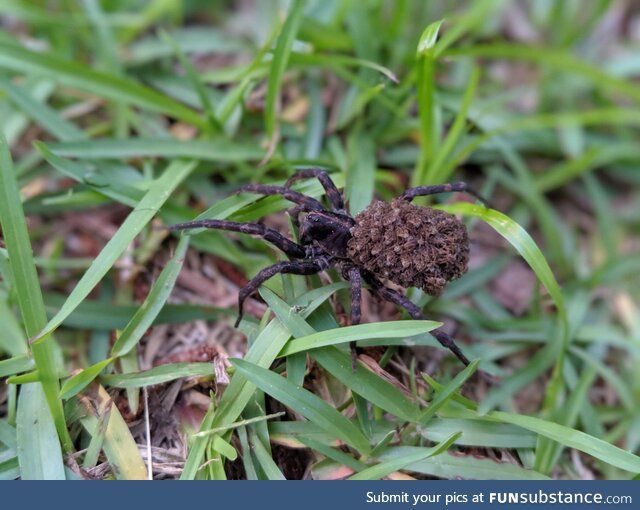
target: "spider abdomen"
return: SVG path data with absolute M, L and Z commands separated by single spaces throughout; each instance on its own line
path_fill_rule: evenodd
M 348 243 L 347 250 L 348 257 L 354 262 L 368 271 L 381 278 L 387 279 L 403 287 L 419 287 L 431 295 L 438 295 L 449 281 L 456 279 L 467 271 L 469 254 L 469 242 L 466 228 L 463 223 L 451 214 L 428 207 L 421 207 L 402 200 L 395 200 L 389 203 L 379 201 L 375 202 L 355 217 L 356 224 L 351 230 L 351 238 Z

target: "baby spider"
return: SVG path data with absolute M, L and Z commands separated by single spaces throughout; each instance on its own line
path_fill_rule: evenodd
M 354 218 L 346 211 L 343 197 L 327 173 L 319 169 L 306 169 L 296 173 L 283 186 L 250 184 L 239 188 L 235 193 L 245 192 L 266 195 L 279 195 L 296 205 L 289 212 L 299 231 L 300 243 L 293 242 L 278 232 L 259 223 L 245 223 L 211 219 L 199 220 L 168 226 L 172 230 L 207 228 L 233 231 L 259 236 L 283 251 L 291 260 L 279 262 L 263 269 L 239 292 L 239 312 L 236 327 L 242 318 L 244 301 L 268 279 L 279 273 L 312 275 L 335 265 L 344 278 L 350 282 L 351 296 L 351 325 L 359 324 L 361 319 L 361 287 L 365 281 L 374 294 L 405 309 L 413 319 L 425 319 L 420 308 L 399 292 L 385 285 L 383 281 L 388 280 L 402 287 L 419 287 L 431 295 L 438 295 L 448 282 L 461 276 L 468 268 L 469 242 L 466 227 L 453 215 L 428 207 L 421 207 L 410 203 L 416 197 L 448 192 L 465 192 L 483 200 L 463 182 L 410 188 L 390 203 L 375 201 Z M 294 181 L 308 178 L 318 178 L 332 207 L 328 210 L 317 200 L 289 188 Z M 465 366 L 470 362 L 449 335 L 439 328 L 430 332 L 441 345 L 450 350 Z M 355 346 L 351 345 L 354 368 L 356 359 Z

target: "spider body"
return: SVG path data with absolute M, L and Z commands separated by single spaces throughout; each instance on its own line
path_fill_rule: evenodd
M 354 218 L 346 211 L 342 195 L 326 172 L 319 169 L 307 169 L 294 174 L 284 186 L 248 184 L 237 191 L 268 195 L 279 195 L 296 204 L 289 214 L 299 230 L 300 243 L 295 243 L 278 232 L 259 223 L 242 223 L 224 220 L 200 220 L 169 226 L 173 231 L 206 227 L 261 236 L 289 256 L 289 261 L 279 262 L 260 271 L 239 293 L 239 314 L 236 327 L 242 317 L 244 301 L 266 280 L 278 273 L 305 275 L 315 274 L 333 266 L 338 268 L 351 287 L 351 324 L 359 324 L 361 317 L 361 290 L 363 282 L 367 283 L 374 294 L 403 308 L 415 319 L 424 319 L 421 310 L 400 292 L 382 283 L 387 280 L 403 287 L 418 286 L 433 296 L 439 294 L 446 283 L 462 275 L 467 269 L 469 246 L 466 227 L 452 215 L 427 207 L 420 207 L 410 203 L 414 197 L 447 192 L 466 192 L 481 200 L 464 182 L 411 188 L 390 203 L 374 202 Z M 320 201 L 289 189 L 293 181 L 307 178 L 318 178 L 331 205 L 331 210 L 327 210 Z M 467 366 L 470 362 L 450 337 L 438 328 L 430 333 Z M 352 344 L 353 363 L 355 368 L 355 350 Z

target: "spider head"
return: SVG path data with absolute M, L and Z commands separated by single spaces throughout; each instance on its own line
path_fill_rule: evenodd
M 347 243 L 351 237 L 350 230 L 353 224 L 353 220 L 349 217 L 342 214 L 325 211 L 311 211 L 301 221 L 299 230 L 301 243 L 307 245 L 318 244 L 328 254 L 337 257 L 346 257 Z

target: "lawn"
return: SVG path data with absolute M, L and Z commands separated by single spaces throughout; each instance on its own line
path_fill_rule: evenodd
M 426 479 L 632 479 L 640 474 L 640 104 L 640 11 L 630 1 L 368 1 L 4 0 L 0 12 L 0 479 Z M 256 223 L 303 245 L 312 212 L 291 210 L 301 196 L 236 192 L 247 184 L 282 186 L 300 169 L 324 169 L 343 195 L 353 217 L 378 200 L 391 202 L 412 187 L 464 181 L 473 193 L 450 192 L 414 199 L 414 205 L 448 212 L 465 225 L 469 240 L 468 270 L 436 295 L 384 281 L 421 311 L 420 317 L 381 298 L 373 278 L 363 278 L 361 324 L 351 324 L 353 301 L 344 269 L 332 267 L 309 276 L 279 274 L 265 281 L 246 301 L 238 327 L 238 291 L 268 266 L 289 260 L 283 251 L 258 236 L 215 229 L 169 230 L 168 225 L 203 219 Z M 318 179 L 308 177 L 291 185 L 308 203 L 330 207 L 335 198 Z M 466 367 L 429 333 L 446 331 L 471 361 Z M 408 252 L 407 266 L 427 253 Z M 358 343 L 355 367 L 348 346 Z

